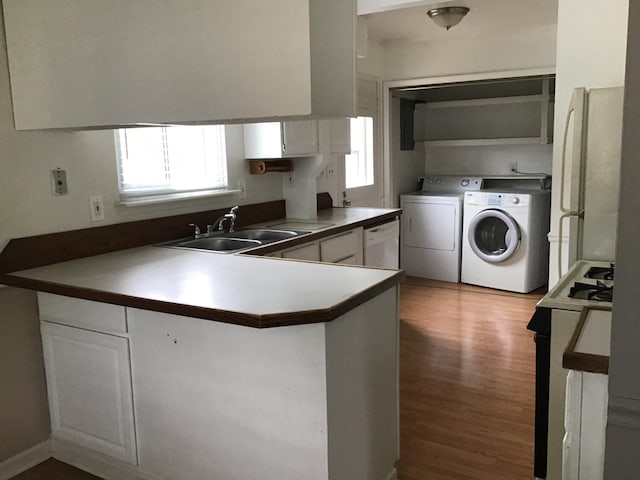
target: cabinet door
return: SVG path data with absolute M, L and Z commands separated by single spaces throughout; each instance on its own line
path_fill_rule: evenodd
M 41 327 L 53 436 L 87 447 L 107 455 L 135 465 L 137 464 L 137 455 L 133 415 L 133 408 L 129 345 L 129 339 L 46 322 L 42 322 Z
M 350 119 L 345 118 L 343 119 L 331 119 L 329 122 L 330 126 L 331 148 L 331 153 L 340 153 L 347 154 L 351 153 L 350 123 Z
M 319 246 L 317 242 L 308 244 L 288 250 L 282 252 L 282 258 L 286 258 L 303 260 L 314 261 L 320 261 L 320 257 Z
M 351 256 L 355 257 L 355 264 L 363 265 L 363 232 L 362 228 L 358 228 L 346 233 L 324 240 L 320 241 L 320 257 L 322 262 L 339 263 Z
M 312 155 L 318 153 L 318 143 L 317 122 L 314 120 L 299 121 L 283 122 L 282 127 L 283 148 L 284 156 L 291 157 L 303 155 Z

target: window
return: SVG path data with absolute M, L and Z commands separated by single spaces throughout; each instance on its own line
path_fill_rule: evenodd
M 179 126 L 169 127 L 133 128 L 116 130 L 116 144 L 119 172 L 119 185 L 121 196 L 127 198 L 154 195 L 162 195 L 188 192 L 225 189 L 227 185 L 227 159 L 224 126 Z
M 352 153 L 345 156 L 345 184 L 346 188 L 351 188 L 369 185 L 373 185 L 374 181 L 373 135 L 373 117 L 368 117 L 360 116 L 351 120 L 350 126 L 351 136 L 351 149 Z

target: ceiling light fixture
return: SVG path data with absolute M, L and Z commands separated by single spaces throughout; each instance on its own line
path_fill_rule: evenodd
M 470 9 L 466 7 L 458 7 L 455 6 L 451 7 L 441 7 L 432 9 L 427 12 L 427 15 L 439 26 L 448 30 L 459 23 L 469 11 Z

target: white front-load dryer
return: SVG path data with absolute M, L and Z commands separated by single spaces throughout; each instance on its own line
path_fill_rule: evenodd
M 548 276 L 548 249 L 547 234 L 549 230 L 550 204 L 550 190 L 525 192 L 494 192 L 490 191 L 466 192 L 464 200 L 461 282 L 503 290 L 526 293 L 546 284 Z

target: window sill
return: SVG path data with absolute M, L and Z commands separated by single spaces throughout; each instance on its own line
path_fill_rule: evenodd
M 224 190 L 213 190 L 194 192 L 187 192 L 171 194 L 134 197 L 123 199 L 116 203 L 117 206 L 130 207 L 159 204 L 173 202 L 198 199 L 214 197 L 228 196 L 237 193 L 241 193 L 242 189 L 228 189 Z

